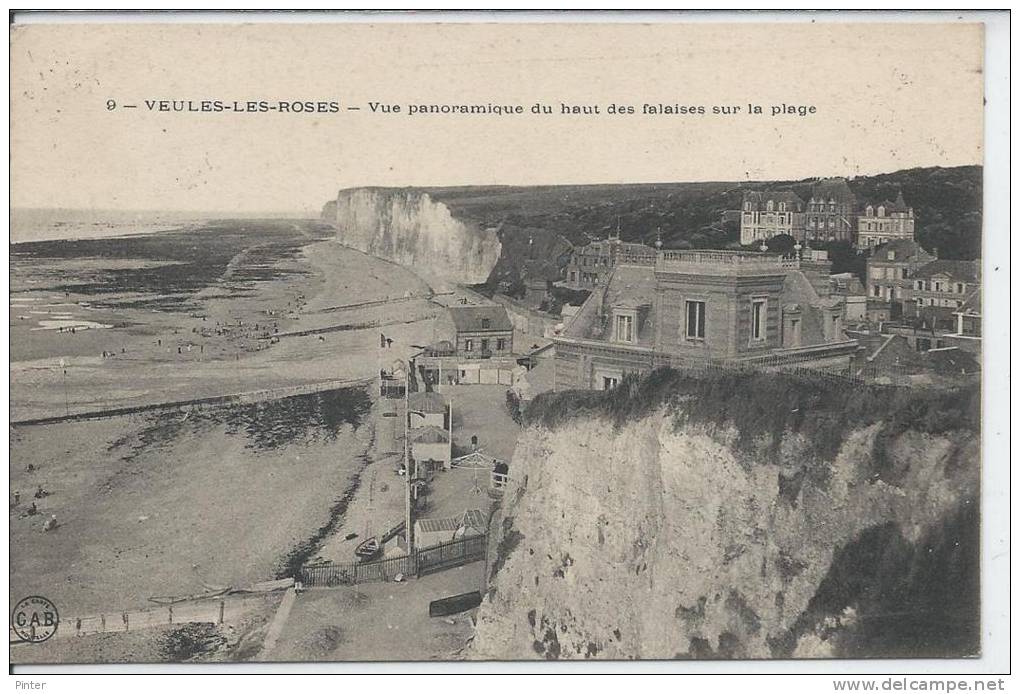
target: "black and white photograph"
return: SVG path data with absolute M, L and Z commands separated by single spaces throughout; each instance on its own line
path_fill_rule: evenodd
M 1008 338 L 1006 285 L 1009 218 L 990 226 L 986 202 L 986 104 L 986 23 L 965 13 L 717 19 L 664 15 L 644 21 L 468 16 L 276 15 L 111 17 L 15 11 L 10 27 L 9 424 L 9 661 L 14 674 L 96 666 L 269 667 L 390 663 L 540 668 L 566 661 L 665 668 L 815 666 L 814 673 L 935 661 L 972 671 L 1007 641 L 1008 594 L 990 592 L 989 572 L 1008 573 L 1008 433 L 987 445 L 987 416 L 1003 424 L 1008 361 L 989 370 L 985 340 Z

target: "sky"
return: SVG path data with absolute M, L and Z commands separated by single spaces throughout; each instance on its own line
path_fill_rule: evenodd
M 779 180 L 886 172 L 919 166 L 952 166 L 982 163 L 983 34 L 978 24 L 412 24 L 253 25 L 49 24 L 16 26 L 12 29 L 11 194 L 13 207 L 192 210 L 246 213 L 313 210 L 344 188 L 361 186 L 520 185 L 726 180 Z M 160 101 L 337 101 L 337 113 L 184 113 L 149 110 L 145 103 Z M 521 115 L 408 115 L 410 104 L 489 104 L 524 107 Z M 643 114 L 643 104 L 705 106 L 705 115 Z M 815 106 L 815 114 L 771 116 L 771 105 Z M 600 107 L 600 115 L 562 114 L 562 104 Z M 371 102 L 401 105 L 401 112 L 372 112 Z M 607 114 L 609 103 L 635 107 L 635 114 Z M 711 114 L 713 105 L 742 108 L 734 115 Z M 536 102 L 553 107 L 553 115 L 531 114 Z M 763 106 L 763 115 L 748 115 L 748 103 Z

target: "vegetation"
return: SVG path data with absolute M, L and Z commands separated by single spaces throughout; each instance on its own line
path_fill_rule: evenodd
M 581 245 L 619 230 L 622 240 L 653 244 L 660 233 L 665 248 L 739 248 L 739 222 L 726 212 L 739 210 L 745 190 L 793 190 L 806 202 L 816 178 L 797 181 L 700 182 L 622 185 L 440 188 L 428 191 L 460 216 L 476 221 L 482 228 L 497 227 L 504 252 L 488 283 L 494 292 L 501 283 L 523 296 L 522 271 L 527 260 L 542 260 L 547 269 L 563 265 L 568 244 Z M 947 259 L 973 259 L 981 256 L 982 168 L 975 166 L 945 168 L 919 168 L 851 179 L 849 185 L 861 204 L 895 199 L 899 191 L 915 212 L 917 241 L 927 250 Z M 836 272 L 861 273 L 863 257 L 833 244 L 828 246 Z
M 611 391 L 569 391 L 539 394 L 523 412 L 525 424 L 555 428 L 577 417 L 606 419 L 618 427 L 667 405 L 677 416 L 677 421 L 735 426 L 739 432 L 738 449 L 748 453 L 756 452 L 762 439 L 770 441 L 775 454 L 786 432 L 801 433 L 817 457 L 830 460 L 840 448 L 850 425 L 858 429 L 881 421 L 883 428 L 876 443 L 875 465 L 879 474 L 889 473 L 882 442 L 909 429 L 923 433 L 938 434 L 961 430 L 975 432 L 980 431 L 980 390 L 977 384 L 954 390 L 903 389 L 884 386 L 835 387 L 831 382 L 793 374 L 740 372 L 721 370 L 694 374 L 661 368 L 643 377 L 628 375 Z
M 516 424 L 521 424 L 522 420 L 522 410 L 520 398 L 515 391 L 508 389 L 506 392 L 506 406 L 511 418 Z

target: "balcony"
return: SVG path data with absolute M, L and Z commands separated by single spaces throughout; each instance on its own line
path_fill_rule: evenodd
M 783 273 L 792 269 L 800 269 L 800 259 L 793 257 L 786 257 L 774 254 L 739 251 L 707 250 L 685 250 L 681 251 L 661 251 L 656 259 L 655 268 L 657 273 L 718 274 L 746 275 Z

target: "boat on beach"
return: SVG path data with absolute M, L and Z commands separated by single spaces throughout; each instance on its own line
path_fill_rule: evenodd
M 380 552 L 381 548 L 381 544 L 376 537 L 370 537 L 359 544 L 355 549 L 355 554 L 358 559 L 362 561 L 369 561 L 376 557 Z

